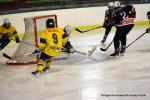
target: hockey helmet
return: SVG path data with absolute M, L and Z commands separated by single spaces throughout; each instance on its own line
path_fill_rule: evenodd
M 120 2 L 118 1 L 114 1 L 114 7 L 120 7 Z
M 4 24 L 10 24 L 10 20 L 7 18 L 4 19 Z
M 49 28 L 54 28 L 55 24 L 54 26 L 54 19 L 48 18 L 50 19 L 47 19 L 46 23 L 46 27 Z
M 71 31 L 71 26 L 70 25 L 66 25 L 64 28 L 64 31 L 67 36 L 69 36 L 72 30 Z
M 108 8 L 113 8 L 114 7 L 114 3 L 113 2 L 109 2 L 108 4 Z

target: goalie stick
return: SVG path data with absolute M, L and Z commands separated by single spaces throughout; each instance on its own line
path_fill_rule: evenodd
M 10 60 L 18 59 L 28 56 L 38 54 L 42 52 L 38 51 L 40 52 L 37 52 L 33 51 L 35 52 L 25 54 L 23 55 L 19 55 L 16 57 L 10 57 L 8 54 L 4 53 L 3 54 L 4 57 Z M 75 51 L 76 53 L 81 54 L 87 56 L 89 54 L 76 50 Z M 35 48 L 39 48 L 33 44 L 26 42 L 20 41 L 26 44 L 27 44 L 37 47 Z M 11 40 L 16 41 L 14 39 Z M 62 48 L 64 48 L 63 46 Z
M 5 53 L 3 53 L 3 56 L 8 59 L 11 60 L 23 58 L 31 55 L 39 55 L 37 54 L 41 53 L 41 51 L 37 52 L 28 53 L 23 55 L 19 55 L 16 57 L 12 57 Z M 82 55 L 87 56 L 87 53 L 86 53 L 79 51 L 76 50 L 75 52 Z
M 93 30 L 100 28 L 104 27 L 103 26 L 99 26 L 99 27 L 94 28 L 83 31 L 79 30 L 81 29 L 75 28 L 75 30 L 81 33 L 87 32 Z

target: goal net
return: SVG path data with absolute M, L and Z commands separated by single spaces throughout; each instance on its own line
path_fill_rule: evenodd
M 46 30 L 46 21 L 49 17 L 50 18 L 54 19 L 55 23 L 55 27 L 57 27 L 57 16 L 55 15 L 47 15 L 45 16 L 38 16 L 34 17 L 24 18 L 25 28 L 25 33 L 23 37 L 22 41 L 18 47 L 15 52 L 12 56 L 12 60 L 8 60 L 6 63 L 10 65 L 14 65 L 33 64 L 37 63 L 38 59 L 37 55 L 24 56 L 26 54 L 30 54 L 28 53 L 34 52 L 39 43 L 39 39 L 41 34 L 41 30 L 42 32 L 45 28 Z M 20 57 L 21 56 L 23 57 Z

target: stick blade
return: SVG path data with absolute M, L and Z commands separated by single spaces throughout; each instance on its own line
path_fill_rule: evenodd
M 3 53 L 3 57 L 7 58 L 7 59 L 11 60 L 12 57 L 11 57 L 5 53 Z
M 93 54 L 97 47 L 96 46 L 94 47 L 89 51 L 88 52 L 88 57 L 89 57 Z
M 106 51 L 108 49 L 100 48 L 101 51 Z
M 82 31 L 77 28 L 75 28 L 75 30 L 81 33 L 84 33 Z

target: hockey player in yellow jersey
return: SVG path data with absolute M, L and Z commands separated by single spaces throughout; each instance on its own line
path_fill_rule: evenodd
M 38 61 L 37 70 L 31 73 L 34 75 L 38 77 L 43 72 L 47 73 L 48 72 L 50 67 L 52 63 L 52 57 L 56 57 L 61 51 L 63 47 L 63 46 L 67 49 L 72 53 L 75 52 L 74 48 L 73 48 L 68 39 L 69 39 L 69 34 L 71 33 L 67 31 L 69 31 L 69 27 L 61 28 L 55 28 L 55 24 L 53 19 L 48 19 L 46 22 L 46 27 L 48 28 L 43 31 L 40 39 L 39 50 L 43 52 L 41 53 L 40 57 L 40 60 Z
M 18 37 L 16 29 L 15 30 L 14 26 L 12 26 L 8 18 L 4 19 L 4 21 L 3 25 L 0 26 L 0 51 L 6 47 L 10 42 L 13 38 L 15 39 L 16 43 L 19 43 L 20 41 L 19 37 Z

